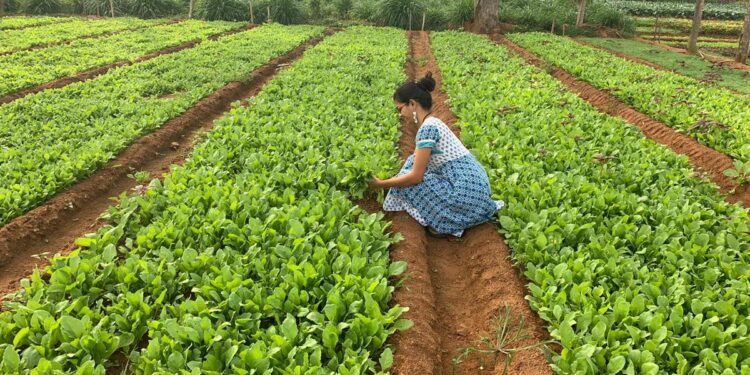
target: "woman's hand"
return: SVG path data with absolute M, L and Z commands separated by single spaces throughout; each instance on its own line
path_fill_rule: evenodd
M 383 180 L 381 180 L 376 177 L 375 176 L 369 184 L 369 188 L 374 190 L 379 189 L 384 187 L 383 182 Z

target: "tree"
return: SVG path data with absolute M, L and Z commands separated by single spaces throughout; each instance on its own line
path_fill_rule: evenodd
M 577 10 L 576 27 L 580 27 L 583 25 L 585 17 L 586 0 L 576 0 Z
M 750 0 L 748 0 L 747 12 L 745 16 L 744 23 L 743 31 L 738 50 L 736 58 L 737 62 L 745 63 L 748 57 L 750 46 Z
M 5 2 L 4 0 L 0 0 L 0 16 L 3 16 L 5 12 Z
M 189 7 L 188 18 L 191 19 L 192 17 L 193 10 L 194 4 L 194 0 L 190 0 L 189 3 Z
M 701 28 L 701 23 L 704 6 L 704 0 L 696 0 L 695 9 L 689 41 L 688 46 L 688 50 L 690 53 L 697 54 L 698 50 L 697 43 Z
M 498 23 L 498 0 L 475 0 L 474 5 L 474 27 L 476 32 L 489 34 L 493 32 Z

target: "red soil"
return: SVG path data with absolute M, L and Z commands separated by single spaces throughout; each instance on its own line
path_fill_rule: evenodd
M 392 250 L 392 259 L 409 261 L 408 277 L 403 286 L 397 290 L 394 302 L 411 308 L 405 317 L 414 321 L 416 326 L 394 336 L 391 341 L 395 348 L 395 365 L 390 371 L 394 374 L 454 374 L 453 359 L 459 356 L 462 349 L 478 345 L 480 338 L 495 336 L 492 327 L 493 319 L 500 309 L 506 306 L 512 309 L 514 317 L 524 316 L 526 321 L 526 333 L 532 338 L 515 343 L 519 346 L 542 342 L 549 339 L 544 323 L 532 310 L 525 299 L 527 282 L 510 260 L 510 250 L 494 224 L 487 223 L 468 230 L 460 240 L 436 239 L 425 235 L 424 229 L 413 219 L 403 212 L 388 215 L 394 222 L 393 229 L 402 233 L 406 239 Z M 412 79 L 418 78 L 431 71 L 439 86 L 433 94 L 434 106 L 432 114 L 445 122 L 457 133 L 455 126 L 457 119 L 446 104 L 447 96 L 441 89 L 442 81 L 438 67 L 430 51 L 428 33 L 413 32 L 409 34 L 412 57 L 407 71 Z M 527 350 L 519 353 L 512 359 L 508 374 L 552 374 L 551 369 L 541 351 Z M 502 374 L 505 358 L 498 358 L 496 365 L 489 361 L 480 367 L 482 357 L 475 355 L 468 357 L 454 369 L 456 374 Z M 400 153 L 403 159 L 413 152 L 417 127 L 408 121 L 403 121 Z M 426 63 L 420 66 L 416 61 L 424 61 L 426 56 Z

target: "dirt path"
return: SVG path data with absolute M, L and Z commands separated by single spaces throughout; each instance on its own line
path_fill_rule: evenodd
M 201 100 L 182 115 L 169 121 L 165 125 L 135 142 L 104 167 L 91 176 L 57 195 L 41 206 L 17 218 L 0 228 L 0 297 L 17 289 L 19 280 L 29 275 L 35 267 L 44 263 L 35 256 L 73 250 L 75 238 L 94 231 L 104 224 L 98 217 L 114 203 L 112 198 L 124 193 L 132 193 L 137 183 L 127 175 L 137 171 L 148 171 L 152 177 L 160 177 L 174 164 L 183 163 L 197 138 L 211 128 L 214 121 L 230 108 L 231 103 L 257 94 L 277 72 L 279 68 L 301 57 L 304 51 L 322 40 L 324 36 L 311 40 L 257 69 L 244 82 L 233 82 Z
M 394 214 L 394 229 L 407 228 L 406 240 L 397 246 L 392 253 L 393 260 L 408 260 L 410 278 L 396 293 L 395 302 L 411 307 L 405 317 L 416 321 L 413 328 L 394 336 L 392 343 L 397 350 L 392 374 L 453 374 L 453 361 L 464 348 L 477 345 L 482 336 L 493 337 L 492 323 L 499 309 L 507 306 L 512 309 L 514 317 L 525 316 L 526 332 L 532 338 L 518 342 L 517 347 L 549 339 L 544 323 L 530 308 L 525 298 L 527 282 L 510 261 L 510 250 L 492 222 L 468 230 L 459 242 L 429 237 L 418 223 L 403 213 Z M 445 103 L 448 98 L 441 90 L 442 81 L 435 59 L 431 56 L 428 33 L 412 32 L 409 36 L 412 53 L 408 70 L 411 79 L 421 77 L 430 70 L 438 83 L 433 96 L 434 102 L 433 115 L 443 120 L 457 133 L 455 116 Z M 511 363 L 508 374 L 552 374 L 551 370 L 541 351 L 530 350 L 518 353 Z M 455 370 L 455 374 L 502 374 L 505 358 L 499 358 L 495 366 L 488 357 L 481 365 L 482 356 L 474 355 L 466 358 Z M 406 120 L 402 125 L 402 136 L 400 146 L 401 157 L 405 158 L 413 152 L 416 126 Z
M 173 53 L 197 46 L 203 41 L 199 39 L 163 49 L 142 56 L 133 61 L 120 61 L 79 73 L 73 76 L 61 78 L 41 85 L 20 90 L 20 91 L 0 97 L 0 105 L 14 101 L 29 95 L 50 89 L 63 87 L 73 83 L 88 80 L 104 74 L 110 70 L 116 68 L 130 65 L 150 60 L 159 56 Z M 209 40 L 216 40 L 224 36 L 234 34 L 254 28 L 257 25 L 248 25 L 248 26 L 220 33 L 207 38 Z
M 556 78 L 570 90 L 599 110 L 612 116 L 618 117 L 640 128 L 646 137 L 669 148 L 675 152 L 687 156 L 695 167 L 719 186 L 722 192 L 729 193 L 727 200 L 732 203 L 740 202 L 746 207 L 750 207 L 750 186 L 745 185 L 737 186 L 734 181 L 723 174 L 724 170 L 733 168 L 733 162 L 730 157 L 704 145 L 692 138 L 675 130 L 667 125 L 652 118 L 630 107 L 612 95 L 598 89 L 576 78 L 572 75 L 558 67 L 554 67 L 550 74 Z M 491 38 L 496 42 L 505 46 L 531 64 L 544 69 L 549 65 L 541 59 L 501 35 L 495 35 Z
M 171 20 L 167 22 L 151 25 L 147 25 L 128 28 L 116 31 L 112 31 L 82 36 L 72 39 L 43 44 L 11 51 L 0 52 L 0 56 L 13 54 L 19 52 L 36 50 L 61 45 L 69 44 L 76 40 L 85 39 L 89 39 L 105 37 L 120 34 L 127 32 L 135 31 L 150 27 L 167 25 L 180 22 L 183 20 Z

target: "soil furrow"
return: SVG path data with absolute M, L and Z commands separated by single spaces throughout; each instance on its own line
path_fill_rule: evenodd
M 61 45 L 69 44 L 77 40 L 98 38 L 111 36 L 128 32 L 135 31 L 150 27 L 166 25 L 177 23 L 183 20 L 171 20 L 167 22 L 151 25 L 139 26 L 111 32 L 106 32 L 82 36 L 72 39 L 49 43 L 41 44 L 34 46 L 11 51 L 0 52 L 0 56 L 13 54 L 19 52 L 36 50 Z
M 214 121 L 230 109 L 231 103 L 257 94 L 274 76 L 280 68 L 301 57 L 305 50 L 317 44 L 335 31 L 329 30 L 325 35 L 312 39 L 257 69 L 244 81 L 230 83 L 203 99 L 180 116 L 169 121 L 157 130 L 139 139 L 93 175 L 58 194 L 44 204 L 13 220 L 0 229 L 0 299 L 7 293 L 17 289 L 18 281 L 31 273 L 34 268 L 45 263 L 37 257 L 46 254 L 65 253 L 75 248 L 74 240 L 85 234 L 94 231 L 106 223 L 98 217 L 116 202 L 111 199 L 123 193 L 133 193 L 137 188 L 137 183 L 127 176 L 136 171 L 148 171 L 152 177 L 160 177 L 174 164 L 182 164 L 200 135 L 211 129 Z
M 20 91 L 0 97 L 0 105 L 8 103 L 22 98 L 29 95 L 50 89 L 59 88 L 66 86 L 73 83 L 85 81 L 107 73 L 109 70 L 134 64 L 147 61 L 163 55 L 174 53 L 197 46 L 204 41 L 200 39 L 196 39 L 179 45 L 165 48 L 139 57 L 133 61 L 120 61 L 79 73 L 73 76 L 61 78 L 41 85 L 20 90 Z M 208 37 L 207 40 L 216 40 L 222 37 L 251 29 L 256 25 L 248 25 L 248 26 L 237 29 L 224 32 Z
M 746 207 L 750 207 L 750 189 L 747 185 L 737 186 L 733 180 L 722 173 L 726 170 L 733 168 L 733 160 L 728 156 L 704 145 L 692 138 L 630 107 L 612 95 L 578 79 L 566 71 L 548 63 L 504 37 L 500 35 L 493 35 L 492 40 L 505 46 L 529 63 L 546 70 L 563 84 L 571 91 L 592 105 L 599 110 L 612 116 L 618 117 L 638 127 L 646 137 L 669 148 L 676 153 L 686 155 L 699 172 L 718 185 L 721 191 L 730 194 L 726 197 L 729 202 L 740 202 Z
M 514 343 L 514 347 L 528 345 L 546 340 L 548 336 L 544 323 L 532 310 L 525 299 L 527 282 L 510 260 L 510 250 L 492 222 L 467 230 L 462 239 L 456 241 L 426 237 L 423 228 L 409 216 L 402 216 L 420 235 L 426 245 L 423 255 L 419 249 L 404 249 L 402 253 L 394 252 L 398 259 L 417 259 L 417 266 L 409 262 L 412 279 L 429 280 L 419 285 L 427 289 L 419 292 L 432 301 L 416 307 L 404 295 L 415 291 L 404 291 L 409 282 L 396 293 L 396 301 L 410 307 L 411 319 L 427 318 L 428 322 L 396 335 L 392 341 L 396 349 L 396 360 L 392 373 L 397 374 L 502 374 L 506 358 L 499 358 L 495 361 L 488 357 L 477 355 L 468 356 L 454 368 L 453 362 L 466 347 L 478 347 L 481 337 L 494 337 L 493 322 L 498 311 L 506 306 L 511 309 L 514 319 L 523 316 L 526 321 L 525 331 L 531 338 Z M 455 116 L 446 104 L 448 97 L 441 89 L 442 81 L 436 61 L 431 55 L 428 33 L 413 31 L 410 35 L 412 54 L 410 71 L 418 79 L 430 70 L 437 82 L 437 88 L 433 93 L 433 115 L 443 120 L 457 133 Z M 508 370 L 508 374 L 552 374 L 551 369 L 541 351 L 527 350 L 515 354 Z M 403 130 L 400 148 L 402 159 L 414 151 L 416 126 L 406 120 L 402 125 Z M 439 351 L 423 350 L 415 356 L 413 345 L 418 343 L 431 350 L 436 340 Z

